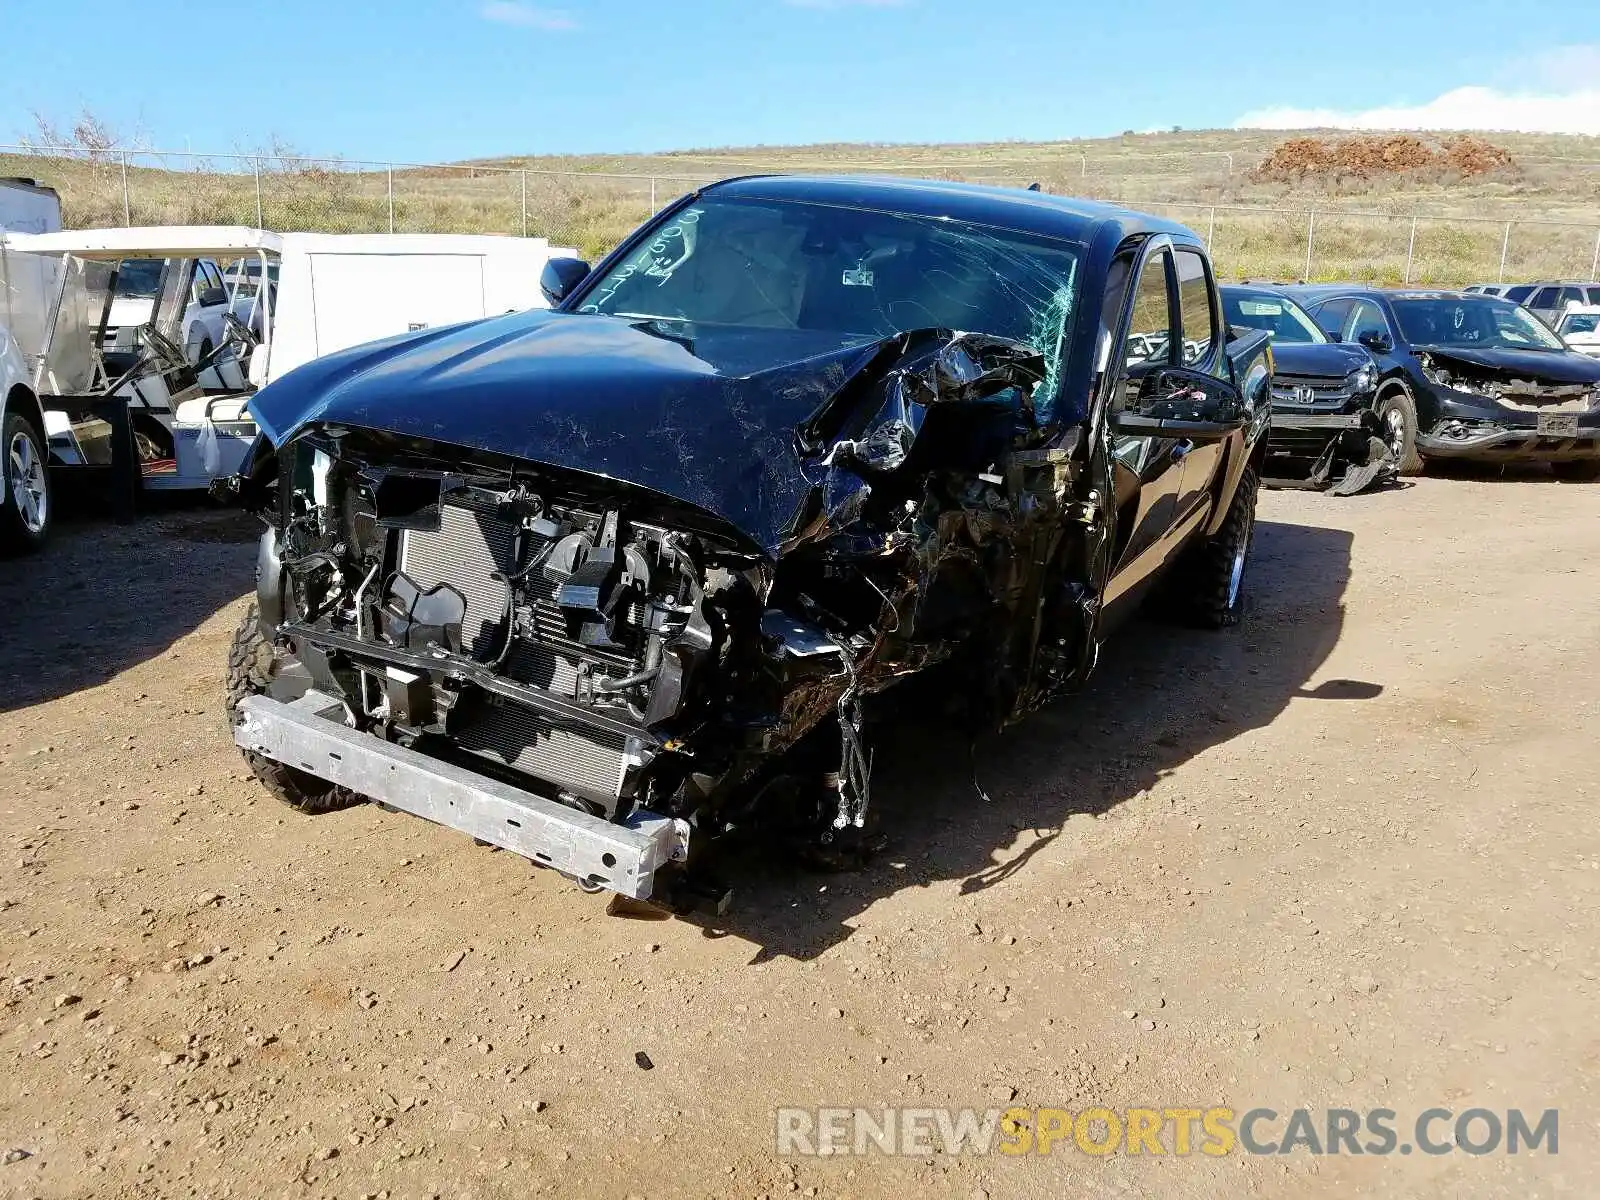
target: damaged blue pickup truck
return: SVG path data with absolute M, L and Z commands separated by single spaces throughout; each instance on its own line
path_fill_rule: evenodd
M 1011 722 L 1088 677 L 1107 632 L 1149 594 L 1200 627 L 1239 619 L 1271 408 L 1269 335 L 1228 329 L 1204 246 L 1186 228 L 1140 214 L 1028 191 L 885 179 L 762 177 L 711 185 L 670 205 L 597 266 L 557 259 L 543 281 L 553 308 L 411 334 L 319 359 L 259 393 L 250 407 L 263 432 L 235 486 L 268 521 L 259 554 L 258 603 L 233 642 L 227 700 L 236 739 L 260 779 L 284 802 L 313 813 L 367 799 L 450 826 L 566 874 L 586 888 L 672 903 L 706 847 L 730 827 L 768 820 L 835 848 L 861 836 L 871 792 L 864 704 L 912 674 L 935 670 L 985 727 Z

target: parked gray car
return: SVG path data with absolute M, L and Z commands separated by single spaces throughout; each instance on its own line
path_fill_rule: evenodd
M 1522 305 L 1554 330 L 1559 324 L 1569 304 L 1588 305 L 1600 304 L 1600 281 L 1550 281 L 1517 286 L 1504 292 L 1505 298 Z

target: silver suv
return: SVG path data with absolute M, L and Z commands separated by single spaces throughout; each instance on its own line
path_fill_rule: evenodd
M 1504 291 L 1504 298 L 1519 304 L 1533 313 L 1553 329 L 1558 325 L 1569 304 L 1592 305 L 1600 304 L 1600 281 L 1547 281 L 1511 287 Z

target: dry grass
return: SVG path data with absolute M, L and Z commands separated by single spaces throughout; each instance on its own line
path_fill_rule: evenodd
M 1282 179 L 1256 178 L 1255 168 L 1290 135 L 1247 131 L 1204 131 L 1041 144 L 755 147 L 630 156 L 511 158 L 441 167 L 382 169 L 290 164 L 267 158 L 259 177 L 246 165 L 167 160 L 134 154 L 126 171 L 114 156 L 72 159 L 0 155 L 0 174 L 39 178 L 61 190 L 69 225 L 260 223 L 275 229 L 371 232 L 398 232 L 482 232 L 541 235 L 596 257 L 659 207 L 700 182 L 753 171 L 835 171 L 859 170 L 1020 186 L 1037 181 L 1048 191 L 1104 199 L 1161 212 L 1211 237 L 1220 271 L 1243 278 L 1298 278 L 1305 275 L 1309 211 L 1316 210 L 1311 277 L 1400 282 L 1411 257 L 1411 279 L 1444 284 L 1498 278 L 1506 221 L 1516 221 L 1506 255 L 1506 277 L 1586 275 L 1591 271 L 1600 219 L 1600 138 L 1494 134 L 1517 165 L 1475 174 L 1444 161 L 1419 170 L 1369 175 L 1343 173 Z

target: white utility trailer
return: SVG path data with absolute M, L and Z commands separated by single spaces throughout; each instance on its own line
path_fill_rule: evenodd
M 59 280 L 33 367 L 35 385 L 45 406 L 54 461 L 71 464 L 107 463 L 109 450 L 86 436 L 88 408 L 116 397 L 129 406 L 147 488 L 194 489 L 232 473 L 257 431 L 244 408 L 253 392 L 315 357 L 392 335 L 547 305 L 539 286 L 546 261 L 575 253 L 542 239 L 476 235 L 347 235 L 275 232 L 243 227 L 204 226 L 131 228 L 6 235 L 0 241 L 0 272 L 8 278 L 43 257 L 59 263 Z M 129 331 L 126 300 L 116 281 L 146 261 L 163 264 L 143 322 Z

